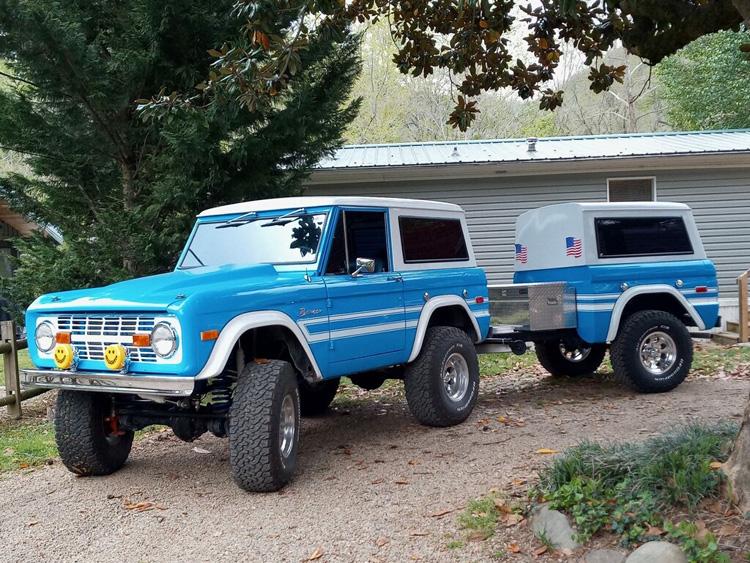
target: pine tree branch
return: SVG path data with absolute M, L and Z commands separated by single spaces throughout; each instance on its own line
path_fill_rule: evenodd
M 10 79 L 14 81 L 22 82 L 35 87 L 35 88 L 39 88 L 40 87 L 36 84 L 28 80 L 0 71 L 0 76 L 3 76 Z

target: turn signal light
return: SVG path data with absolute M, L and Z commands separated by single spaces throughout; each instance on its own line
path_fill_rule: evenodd
M 150 334 L 132 334 L 132 340 L 134 347 L 147 347 L 151 345 L 151 341 Z
M 201 341 L 209 341 L 218 339 L 219 335 L 219 331 L 214 329 L 215 330 L 209 330 L 203 331 L 200 333 L 200 337 Z
M 55 336 L 55 340 L 57 344 L 70 344 L 71 342 L 71 333 L 67 332 L 57 332 Z

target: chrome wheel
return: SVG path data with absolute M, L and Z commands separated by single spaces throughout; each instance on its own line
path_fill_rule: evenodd
M 279 445 L 281 454 L 283 458 L 287 458 L 293 450 L 294 439 L 296 431 L 296 416 L 294 402 L 292 396 L 287 393 L 282 402 L 279 429 Z
M 452 353 L 446 360 L 443 366 L 442 375 L 443 384 L 447 395 L 450 400 L 454 402 L 459 402 L 464 398 L 469 387 L 469 382 L 470 378 L 468 365 L 466 359 L 460 353 Z
M 656 331 L 648 334 L 643 338 L 639 346 L 640 359 L 643 366 L 648 372 L 654 375 L 662 375 L 668 372 L 675 362 L 677 355 L 677 347 L 673 338 L 667 333 L 660 331 Z
M 559 348 L 562 356 L 568 361 L 572 363 L 582 362 L 584 360 L 591 354 L 591 347 L 569 346 L 564 342 L 560 342 Z

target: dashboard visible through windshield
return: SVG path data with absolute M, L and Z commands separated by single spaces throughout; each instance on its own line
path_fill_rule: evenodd
M 266 217 L 242 216 L 222 222 L 198 223 L 179 268 L 184 269 L 232 264 L 307 264 L 316 262 L 321 237 L 327 216 L 326 213 L 291 212 L 277 217 Z

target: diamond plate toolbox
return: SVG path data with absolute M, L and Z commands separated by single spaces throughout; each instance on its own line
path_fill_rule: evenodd
M 511 284 L 489 286 L 490 311 L 492 325 L 508 325 L 531 331 L 552 330 L 576 327 L 576 308 L 575 289 L 564 282 Z

